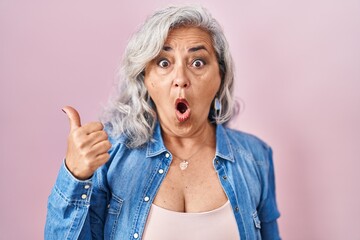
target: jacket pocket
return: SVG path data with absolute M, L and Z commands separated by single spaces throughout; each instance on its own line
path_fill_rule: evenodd
M 107 216 L 105 224 L 104 235 L 109 237 L 109 239 L 114 239 L 117 226 L 121 210 L 123 204 L 123 200 L 119 197 L 113 194 L 112 195 L 107 207 L 108 208 L 107 212 Z

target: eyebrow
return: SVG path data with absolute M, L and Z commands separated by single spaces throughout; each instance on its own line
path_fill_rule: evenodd
M 164 51 L 169 51 L 174 50 L 169 46 L 165 46 L 161 49 Z
M 195 52 L 200 50 L 204 50 L 208 52 L 208 51 L 205 46 L 201 45 L 199 46 L 193 47 L 188 50 L 188 52 Z
M 207 48 L 205 46 L 201 45 L 197 46 L 196 46 L 189 49 L 188 52 L 195 52 L 200 50 L 204 50 L 208 52 Z M 173 50 L 170 46 L 165 46 L 161 49 L 164 51 L 168 51 L 166 52 Z

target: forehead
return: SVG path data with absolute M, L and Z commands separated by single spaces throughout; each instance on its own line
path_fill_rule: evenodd
M 164 45 L 167 46 L 174 47 L 181 46 L 187 48 L 193 47 L 195 45 L 204 45 L 209 50 L 213 50 L 213 42 L 211 37 L 209 33 L 206 31 L 198 27 L 181 27 L 170 30 Z

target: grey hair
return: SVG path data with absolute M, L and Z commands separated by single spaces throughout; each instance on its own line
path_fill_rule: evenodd
M 233 100 L 234 81 L 233 62 L 229 51 L 229 47 L 220 25 L 210 14 L 207 10 L 199 6 L 171 6 L 157 11 L 145 21 L 138 31 L 134 34 L 128 43 L 125 52 L 122 66 L 119 72 L 119 81 L 116 94 L 110 98 L 109 103 L 105 108 L 101 117 L 102 122 L 109 130 L 110 136 L 115 137 L 124 134 L 127 140 L 126 145 L 131 148 L 135 148 L 141 146 L 151 139 L 156 121 L 156 112 L 154 104 L 150 98 L 144 83 L 144 70 L 147 64 L 155 58 L 159 54 L 162 49 L 170 30 L 176 28 L 184 26 L 191 26 L 198 27 L 208 32 L 212 38 L 214 47 L 219 65 L 221 80 L 220 89 L 216 95 L 221 104 L 221 109 L 216 111 L 209 108 L 209 119 L 217 124 L 226 124 L 232 117 L 234 110 L 234 98 Z

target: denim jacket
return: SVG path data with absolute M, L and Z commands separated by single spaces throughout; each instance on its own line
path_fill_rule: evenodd
M 158 123 L 154 129 L 153 140 L 139 148 L 132 149 L 126 148 L 126 137 L 111 138 L 110 160 L 96 171 L 91 179 L 83 181 L 75 179 L 63 164 L 48 200 L 48 209 L 45 230 L 45 239 L 87 239 L 118 239 L 122 240 L 133 239 L 141 239 L 152 202 L 168 170 L 173 157 L 163 143 L 160 127 Z M 230 201 L 237 224 L 241 240 L 269 239 L 274 240 L 280 239 L 277 223 L 277 219 L 280 215 L 276 203 L 275 192 L 274 171 L 271 148 L 256 137 L 239 131 L 229 129 L 221 125 L 216 126 L 216 154 L 213 160 L 213 164 L 225 193 Z

